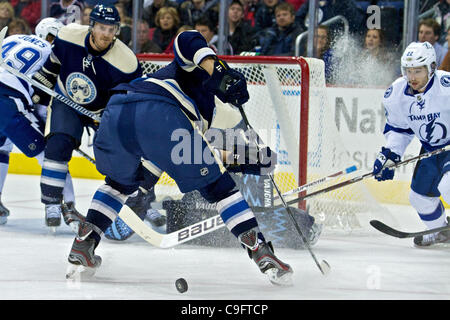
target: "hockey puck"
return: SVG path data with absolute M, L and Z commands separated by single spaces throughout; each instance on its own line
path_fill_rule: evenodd
M 176 280 L 175 285 L 177 289 L 180 293 L 183 293 L 187 291 L 188 290 L 188 286 L 187 282 L 184 278 L 180 278 Z

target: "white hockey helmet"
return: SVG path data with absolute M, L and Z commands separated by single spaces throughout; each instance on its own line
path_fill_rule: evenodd
M 52 36 L 56 37 L 58 33 L 60 28 L 64 26 L 64 24 L 60 21 L 54 18 L 50 17 L 41 20 L 38 24 L 35 29 L 35 34 L 42 39 L 46 40 L 48 34 L 52 35 Z
M 406 77 L 406 68 L 426 66 L 428 71 L 428 80 L 433 76 L 436 69 L 436 53 L 434 47 L 428 42 L 411 42 L 408 46 L 403 53 L 401 59 L 401 67 L 402 75 Z

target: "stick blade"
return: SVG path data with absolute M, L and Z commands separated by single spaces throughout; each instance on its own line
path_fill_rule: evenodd
M 406 238 L 408 237 L 408 233 L 402 232 L 394 229 L 388 226 L 380 221 L 376 220 L 372 220 L 368 223 L 370 223 L 370 225 L 379 231 L 388 235 L 398 238 Z

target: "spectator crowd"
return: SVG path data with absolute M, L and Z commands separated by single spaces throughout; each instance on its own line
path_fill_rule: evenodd
M 363 76 L 371 75 L 368 84 L 383 86 L 389 83 L 400 74 L 398 63 L 402 48 L 401 37 L 403 30 L 403 18 L 404 1 L 319 0 L 318 26 L 314 43 L 314 57 L 321 59 L 325 62 L 325 73 L 327 82 L 331 84 L 360 84 Z M 308 16 L 309 0 L 230 0 L 227 15 L 228 35 L 224 50 L 227 55 L 249 55 L 294 56 L 296 51 L 295 42 L 297 37 L 308 30 L 309 22 Z M 137 53 L 173 53 L 173 41 L 177 34 L 184 30 L 195 29 L 202 33 L 211 48 L 216 51 L 218 47 L 219 0 L 144 0 L 141 17 L 137 23 Z M 450 0 L 419 0 L 419 13 L 427 13 L 426 17 L 420 20 L 418 29 L 417 40 L 430 42 L 436 49 L 438 67 L 446 70 L 450 70 L 450 57 L 448 53 L 448 46 L 450 42 Z M 97 3 L 115 4 L 120 14 L 121 20 L 120 40 L 132 47 L 132 0 L 50 0 L 49 16 L 57 18 L 65 24 L 73 22 L 88 25 L 90 12 Z M 8 26 L 8 34 L 31 34 L 41 17 L 41 0 L 11 0 L 0 2 L 0 27 Z M 367 22 L 371 14 L 367 8 L 371 5 L 377 5 L 380 9 L 380 25 L 375 28 L 369 27 Z M 349 35 L 344 34 L 342 20 L 331 24 L 322 24 L 335 16 L 343 16 L 348 23 Z M 306 36 L 298 48 L 300 55 L 307 56 L 306 45 Z M 352 77 L 347 76 L 353 67 Z

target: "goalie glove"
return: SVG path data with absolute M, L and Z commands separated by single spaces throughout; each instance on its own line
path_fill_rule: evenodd
M 214 70 L 211 76 L 203 82 L 203 84 L 207 90 L 213 93 L 224 103 L 230 103 L 234 105 L 241 105 L 249 100 L 249 95 L 245 78 L 242 73 L 230 68 L 226 62 L 217 58 L 214 63 Z
M 400 162 L 401 156 L 393 152 L 388 148 L 382 147 L 382 151 L 378 154 L 377 158 L 374 163 L 373 169 L 373 173 L 376 180 L 381 181 L 388 180 L 392 180 L 394 176 L 395 169 L 389 169 L 384 167 Z
M 231 156 L 228 157 L 233 159 L 231 163 L 226 163 L 225 165 L 228 171 L 233 172 L 240 172 L 244 174 L 259 175 L 266 175 L 271 173 L 274 171 L 277 160 L 277 154 L 271 150 L 268 146 L 262 148 L 258 151 L 257 147 L 253 147 L 246 145 L 242 145 L 238 146 L 235 146 Z
M 54 74 L 43 70 L 44 69 L 41 69 L 34 74 L 32 78 L 43 85 L 50 89 L 53 89 L 56 83 L 57 79 L 57 75 Z M 42 90 L 34 86 L 33 85 L 34 93 L 32 99 L 33 103 L 36 104 L 48 105 L 50 101 L 51 97 L 46 93 Z

